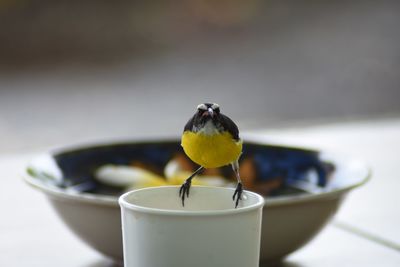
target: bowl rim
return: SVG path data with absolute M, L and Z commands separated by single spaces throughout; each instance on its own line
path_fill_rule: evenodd
M 293 196 L 264 197 L 264 207 L 272 207 L 290 205 L 318 200 L 329 199 L 333 197 L 337 197 L 355 188 L 362 186 L 370 180 L 372 173 L 370 165 L 360 160 L 349 157 L 341 153 L 336 153 L 332 151 L 322 150 L 320 152 L 337 163 L 339 161 L 337 157 L 344 158 L 342 161 L 350 162 L 359 166 L 363 170 L 363 174 L 358 177 L 358 181 L 342 187 L 310 194 L 311 193 L 303 193 Z M 49 197 L 55 198 L 68 201 L 81 202 L 94 205 L 119 207 L 118 200 L 120 196 L 113 196 L 101 194 L 97 194 L 82 192 L 70 191 L 53 186 L 47 185 L 31 175 L 25 170 L 21 176 L 26 183 L 36 189 L 43 192 Z M 131 143 L 157 143 L 177 141 L 177 138 L 164 138 L 159 140 L 147 139 L 129 140 L 93 143 L 89 143 L 69 146 L 52 150 L 46 153 L 42 153 L 33 158 L 26 166 L 28 169 L 34 159 L 43 155 L 52 156 L 59 153 L 97 146 L 110 145 L 115 145 Z M 309 148 L 302 145 L 296 146 L 291 143 L 289 146 L 282 143 L 276 144 L 272 142 L 265 142 L 264 135 L 260 134 L 260 136 L 256 135 L 246 139 L 246 143 L 264 145 L 270 145 L 289 148 L 316 151 L 314 148 Z

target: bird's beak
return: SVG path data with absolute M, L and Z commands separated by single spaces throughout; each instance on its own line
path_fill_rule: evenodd
M 212 108 L 208 108 L 208 113 L 212 118 L 214 116 L 214 112 Z
M 210 116 L 212 119 L 214 115 L 214 112 L 212 108 L 208 108 L 208 110 L 203 112 L 202 115 L 202 117 L 205 117 Z

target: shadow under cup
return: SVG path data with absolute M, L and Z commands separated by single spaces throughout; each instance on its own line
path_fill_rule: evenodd
M 173 186 L 140 189 L 126 193 L 120 197 L 119 202 L 121 207 L 124 255 L 124 263 L 126 267 L 139 267 L 214 266 L 240 266 L 255 267 L 259 265 L 260 242 L 262 212 L 264 198 L 256 193 L 244 191 L 239 206 L 235 210 L 232 198 L 235 189 L 226 188 L 193 186 L 190 191 L 190 196 L 185 201 L 184 208 L 178 195 L 179 187 Z

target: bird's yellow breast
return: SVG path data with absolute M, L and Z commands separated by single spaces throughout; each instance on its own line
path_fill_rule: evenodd
M 238 141 L 234 140 L 229 132 L 225 132 L 209 135 L 202 133 L 197 133 L 190 131 L 185 131 L 182 136 L 182 141 L 181 143 L 184 151 L 191 160 L 200 165 L 206 168 L 217 168 L 232 163 L 238 159 L 242 150 L 242 140 Z

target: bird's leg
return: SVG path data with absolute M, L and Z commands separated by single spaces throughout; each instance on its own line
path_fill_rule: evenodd
M 187 198 L 188 196 L 189 198 L 189 192 L 191 185 L 191 181 L 194 177 L 196 175 L 204 169 L 205 168 L 201 166 L 193 173 L 187 178 L 180 188 L 179 193 L 180 198 L 181 196 L 182 202 L 183 207 L 184 206 L 185 194 Z
M 236 189 L 233 196 L 233 201 L 235 201 L 235 207 L 236 209 L 238 205 L 242 195 L 243 189 L 242 183 L 240 178 L 239 169 L 239 165 L 238 160 L 231 164 L 232 166 L 232 168 L 235 173 L 237 180 L 237 184 Z

